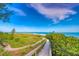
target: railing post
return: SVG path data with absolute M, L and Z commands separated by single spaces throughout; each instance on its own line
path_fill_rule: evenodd
M 35 56 L 37 56 L 37 51 L 35 51 Z

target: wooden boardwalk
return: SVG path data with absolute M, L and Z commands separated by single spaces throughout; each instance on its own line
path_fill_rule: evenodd
M 52 56 L 51 52 L 51 48 L 49 40 L 47 40 L 47 41 L 43 48 L 38 54 L 37 56 Z
M 51 54 L 51 45 L 50 45 L 50 41 L 48 39 L 44 38 L 43 40 L 46 40 L 46 43 L 45 44 L 44 43 L 40 45 L 39 46 L 28 53 L 25 56 L 32 56 L 33 54 L 35 54 L 35 56 L 52 56 L 52 54 Z M 39 48 L 42 46 L 44 47 L 37 53 L 37 50 L 39 50 Z M 44 46 L 43 45 L 44 45 Z

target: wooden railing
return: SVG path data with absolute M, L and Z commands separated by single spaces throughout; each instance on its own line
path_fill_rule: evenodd
M 24 46 L 24 47 L 19 47 L 19 49 L 17 49 L 17 50 L 20 50 L 25 48 L 34 47 L 35 46 L 38 45 L 38 47 L 34 49 L 33 53 L 32 53 L 32 55 L 37 53 L 36 52 L 34 52 L 41 48 L 44 45 L 44 42 L 43 41 L 45 41 L 45 39 L 43 39 L 33 44 L 32 45 Z M 2 53 L 0 53 L 0 55 L 3 55 L 4 53 L 9 52 L 7 50 L 4 50 Z M 27 53 L 26 55 L 31 55 L 31 52 Z M 43 42 L 42 44 L 39 43 Z M 16 49 L 15 47 L 14 49 Z M 39 44 L 40 44 L 40 45 Z M 16 50 L 15 50 L 16 51 Z M 11 51 L 10 52 L 11 52 Z
M 25 55 L 26 56 L 36 56 L 37 55 L 39 50 L 44 46 L 45 42 L 44 42 L 41 44 L 36 48 Z

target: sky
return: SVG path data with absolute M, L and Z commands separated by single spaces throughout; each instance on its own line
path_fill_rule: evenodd
M 5 23 L 1 21 L 0 22 L 0 31 L 7 32 L 13 31 L 12 30 L 14 27 L 17 33 L 18 32 L 53 32 L 51 31 L 60 32 L 79 32 L 79 4 L 77 3 L 13 3 L 9 5 L 8 4 L 7 8 L 12 11 L 13 11 L 13 15 L 10 16 L 10 21 Z

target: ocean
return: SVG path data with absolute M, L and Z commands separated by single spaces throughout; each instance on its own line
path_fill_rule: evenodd
M 69 36 L 78 37 L 79 39 L 79 32 L 64 32 L 63 34 L 67 36 Z
M 68 36 L 78 37 L 79 39 L 79 32 L 58 32 L 63 34 L 65 35 Z M 36 34 L 43 34 L 44 35 L 49 33 L 51 32 L 17 32 L 20 33 L 27 34 L 25 33 L 29 34 L 27 33 Z

